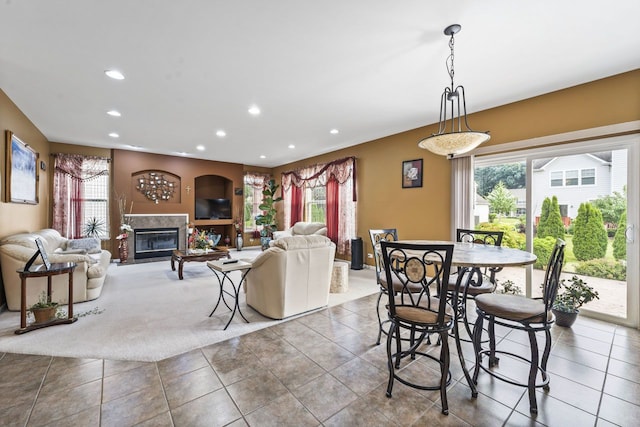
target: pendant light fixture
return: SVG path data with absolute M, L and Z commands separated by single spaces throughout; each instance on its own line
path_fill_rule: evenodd
M 461 26 L 457 24 L 449 25 L 444 31 L 444 35 L 450 36 L 449 46 L 451 52 L 446 62 L 447 68 L 451 81 L 451 86 L 445 88 L 441 96 L 438 132 L 418 142 L 419 147 L 426 149 L 436 154 L 451 157 L 468 152 L 490 139 L 489 133 L 474 131 L 468 126 L 464 87 L 460 85 L 456 87 L 454 83 L 454 35 L 461 30 Z

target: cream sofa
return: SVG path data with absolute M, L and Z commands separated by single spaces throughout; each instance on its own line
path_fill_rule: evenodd
M 30 233 L 25 233 L 8 236 L 0 240 L 0 266 L 7 302 L 8 310 L 20 310 L 21 298 L 21 284 L 19 276 L 16 270 L 24 268 L 25 264 L 37 251 L 35 239 L 39 237 L 43 242 L 49 261 L 53 263 L 62 262 L 75 262 L 77 265 L 73 275 L 73 293 L 74 303 L 95 299 L 100 296 L 111 258 L 110 251 L 100 249 L 99 242 L 94 239 L 84 239 L 72 240 L 62 237 L 57 230 L 45 229 Z M 52 300 L 64 303 L 68 301 L 68 274 L 52 276 Z M 27 307 L 36 302 L 41 292 L 46 289 L 47 281 L 45 277 L 27 279 L 26 294 L 26 301 Z M 43 263 L 39 256 L 35 263 Z
M 282 231 L 277 231 L 273 232 L 273 239 L 275 240 L 283 237 L 287 237 L 305 235 L 318 235 L 327 236 L 327 229 L 326 224 L 318 222 L 297 222 L 290 229 Z
M 258 255 L 252 262 L 252 268 L 246 276 L 245 288 L 247 304 L 263 315 L 275 319 L 281 319 L 311 310 L 327 306 L 332 270 L 336 247 L 326 236 L 311 235 L 311 236 L 283 237 L 273 242 L 273 246 Z

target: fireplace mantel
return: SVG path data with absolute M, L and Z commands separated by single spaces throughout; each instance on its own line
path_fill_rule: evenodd
M 187 232 L 187 225 L 189 221 L 189 214 L 126 214 L 125 218 L 134 230 L 138 229 L 157 228 L 178 228 L 179 232 L 178 245 L 179 250 L 186 250 Z M 134 251 L 130 250 L 127 259 L 129 263 L 134 261 Z

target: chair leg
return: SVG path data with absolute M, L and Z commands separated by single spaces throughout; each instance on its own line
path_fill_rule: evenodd
M 478 374 L 479 376 L 480 365 L 482 362 L 482 355 L 479 353 L 482 351 L 482 347 L 481 340 L 483 323 L 484 319 L 482 315 L 479 315 L 476 319 L 473 330 L 473 338 L 472 338 L 475 356 L 475 363 L 474 370 L 472 378 L 473 383 L 477 385 Z
M 498 363 L 499 359 L 496 355 L 496 347 L 495 330 L 495 326 L 494 317 L 490 316 L 488 320 L 489 322 L 488 328 L 489 340 L 490 349 L 489 358 L 489 366 L 492 367 Z M 481 330 L 479 333 L 481 334 Z
M 546 381 L 548 377 L 547 370 L 547 364 L 550 353 L 551 347 L 551 337 L 550 330 L 548 327 L 545 331 L 545 346 L 542 359 L 541 365 L 542 375 L 543 381 Z M 542 389 L 549 391 L 549 385 L 548 382 Z
M 394 362 L 392 352 L 391 354 L 392 343 L 395 334 L 399 333 L 398 328 L 392 320 L 387 336 L 387 353 L 388 361 L 389 377 L 386 395 L 388 398 L 392 397 L 392 391 L 394 379 Z M 399 352 L 396 356 L 399 363 L 400 354 Z M 398 342 L 400 337 L 397 337 Z
M 441 342 L 440 362 L 441 368 L 441 375 L 440 390 L 442 409 L 442 414 L 448 415 L 448 403 L 446 391 L 448 374 L 450 367 L 450 354 L 448 344 L 448 332 L 440 332 Z
M 379 345 L 381 341 L 381 337 L 383 330 L 383 323 L 381 319 L 380 310 L 380 303 L 383 293 L 381 290 L 377 299 L 376 308 L 379 326 L 378 336 L 377 338 L 376 345 Z
M 530 331 L 528 332 L 531 349 L 531 363 L 528 382 L 528 392 L 530 404 L 530 412 L 534 414 L 538 412 L 537 408 L 537 404 L 535 392 L 536 388 L 535 386 L 538 368 L 539 358 L 536 336 L 534 331 Z

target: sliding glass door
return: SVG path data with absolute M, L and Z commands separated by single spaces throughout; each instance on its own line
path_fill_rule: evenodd
M 542 260 L 546 249 L 558 236 L 567 242 L 563 279 L 569 279 L 575 274 L 599 292 L 599 299 L 589 303 L 581 309 L 583 314 L 626 325 L 637 326 L 639 301 L 638 282 L 638 183 L 640 135 L 633 135 L 527 150 L 514 153 L 483 156 L 475 159 L 476 202 L 474 208 L 474 219 L 477 228 L 503 229 L 508 237 L 502 243 L 532 251 Z M 499 277 L 504 281 L 510 280 L 517 284 L 524 284 L 523 292 L 530 296 L 539 296 L 544 274 L 542 264 L 533 267 L 505 269 Z

